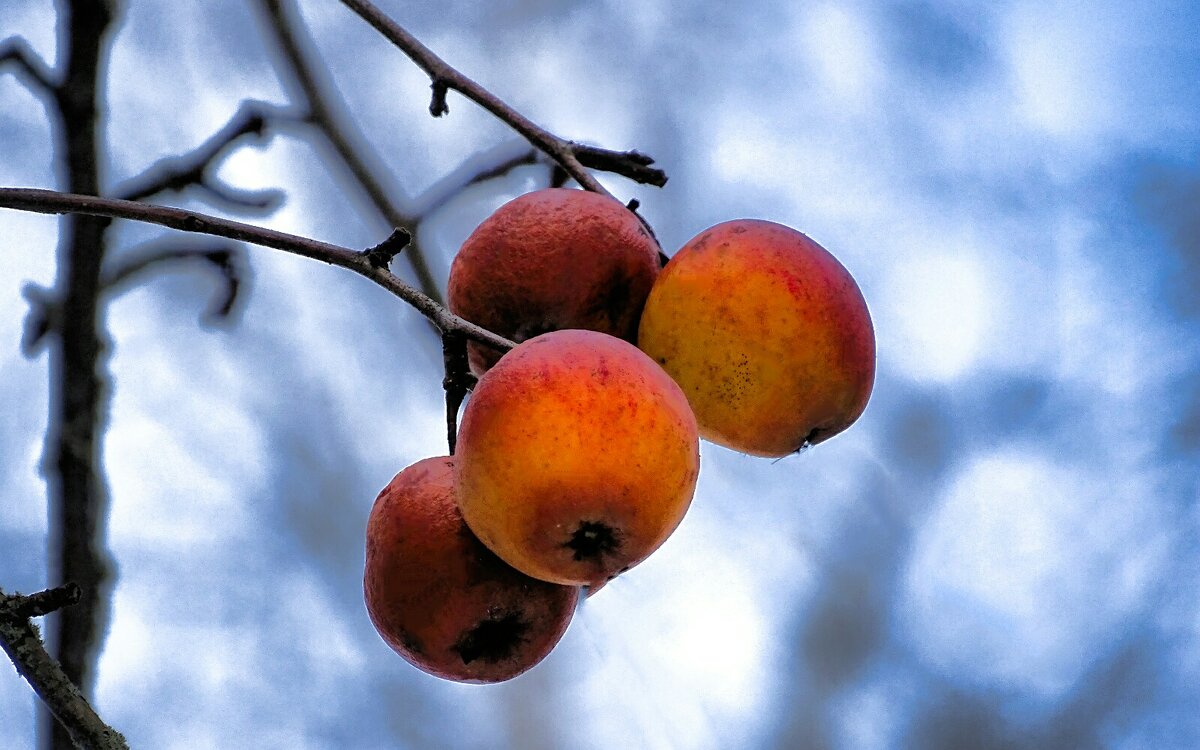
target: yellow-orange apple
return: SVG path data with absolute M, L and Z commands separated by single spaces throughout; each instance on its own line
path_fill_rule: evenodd
M 850 273 L 834 256 L 804 234 L 783 225 L 761 220 L 736 220 L 715 225 L 689 241 L 662 270 L 648 298 L 640 324 L 638 344 L 680 384 L 694 409 L 702 437 L 742 452 L 764 456 L 782 456 L 830 438 L 852 424 L 863 413 L 873 387 L 876 355 L 873 325 L 861 291 Z
M 457 315 L 518 343 L 544 332 L 572 328 L 601 331 L 634 343 L 641 310 L 659 268 L 657 243 L 632 211 L 612 198 L 577 189 L 549 188 L 525 194 L 501 206 L 478 226 L 461 247 L 452 264 L 448 286 L 448 307 Z M 500 358 L 500 353 L 472 342 L 467 349 L 472 370 L 479 376 Z
M 518 345 L 480 379 L 462 417 L 455 463 L 459 504 L 466 522 L 484 543 L 509 564 L 531 576 L 556 583 L 599 585 L 644 559 L 665 541 L 682 519 L 692 498 L 699 470 L 698 434 L 694 417 L 683 393 L 665 372 L 632 344 L 605 334 L 579 329 L 543 334 Z
M 426 672 L 452 681 L 485 683 L 507 680 L 529 669 L 545 657 L 564 634 L 578 601 L 579 589 L 533 579 L 508 566 L 478 541 L 463 521 L 456 502 L 451 457 L 426 458 L 401 471 L 376 498 L 367 523 L 364 592 L 367 611 L 380 636 L 404 659 Z

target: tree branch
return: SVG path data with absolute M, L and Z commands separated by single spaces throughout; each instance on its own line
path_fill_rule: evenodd
M 359 251 L 337 245 L 182 209 L 32 188 L 0 188 L 0 206 L 47 214 L 75 213 L 145 222 L 184 231 L 218 236 L 284 251 L 344 268 L 367 278 L 409 303 L 426 317 L 442 332 L 458 332 L 472 340 L 501 351 L 512 349 L 514 343 L 455 315 L 387 269 L 374 266 L 369 251 Z
M 584 152 L 588 161 L 593 164 L 602 163 L 606 170 L 641 181 L 648 173 L 648 165 L 654 160 L 637 152 L 617 152 L 583 146 L 559 137 L 540 127 L 490 92 L 448 64 L 398 24 L 367 0 L 340 0 L 348 7 L 400 49 L 430 76 L 433 95 L 430 108 L 431 114 L 438 116 L 447 112 L 446 95 L 449 90 L 456 90 L 505 122 L 534 146 L 551 157 L 584 188 L 611 197 L 610 193 L 588 172 L 581 161 L 580 152 Z M 651 184 L 664 184 L 667 178 L 663 174 L 660 181 Z M 660 170 L 649 171 L 661 174 Z
M 88 216 L 65 221 L 59 240 L 59 252 L 53 296 L 57 306 L 56 346 L 51 353 L 51 389 L 45 460 L 50 511 L 51 581 L 58 583 L 72 580 L 82 587 L 80 604 L 60 611 L 52 649 L 66 677 L 84 693 L 90 692 L 97 648 L 104 632 L 111 566 L 105 540 L 109 498 L 103 467 L 102 440 L 108 395 L 104 362 L 106 343 L 99 299 L 100 272 L 106 249 L 109 218 Z M 103 121 L 100 93 L 116 6 L 115 0 L 70 0 L 59 5 L 64 42 L 60 43 L 62 82 L 53 92 L 52 121 L 68 191 L 97 195 L 101 184 Z M 69 748 L 73 741 L 60 725 L 50 721 L 46 747 Z
M 655 162 L 653 158 L 636 150 L 623 152 L 617 152 L 585 144 L 573 143 L 572 146 L 579 161 L 586 167 L 616 173 L 643 184 L 649 184 L 659 187 L 664 187 L 668 179 L 664 171 L 650 166 Z
M 54 298 L 52 290 L 32 282 L 27 282 L 22 287 L 22 294 L 29 306 L 29 310 L 26 316 L 21 343 L 21 351 L 26 357 L 33 358 L 40 350 L 50 332 L 58 328 L 61 304 Z
M 296 90 L 292 96 L 304 100 L 308 111 L 307 120 L 316 126 L 366 195 L 369 202 L 391 228 L 405 230 L 413 240 L 404 256 L 425 295 L 441 304 L 442 300 L 438 285 L 420 247 L 416 243 L 418 217 L 404 211 L 394 197 L 399 191 L 386 185 L 370 166 L 383 161 L 369 147 L 354 123 L 347 106 L 337 93 L 338 89 L 322 63 L 314 42 L 307 35 L 294 5 L 283 0 L 260 0 L 289 68 L 290 86 Z
M 224 126 L 201 145 L 188 153 L 161 159 L 140 174 L 117 186 L 112 192 L 114 196 L 128 200 L 144 200 L 161 192 L 182 190 L 192 185 L 200 186 L 221 201 L 243 210 L 270 210 L 280 201 L 279 191 L 236 191 L 215 176 L 213 167 L 237 142 L 245 138 L 264 139 L 270 126 L 277 121 L 301 119 L 282 108 L 259 101 L 246 101 Z
M 27 78 L 26 85 L 43 93 L 53 93 L 58 86 L 57 77 L 54 71 L 30 46 L 24 38 L 15 36 L 0 41 L 0 70 L 9 65 L 16 66 L 18 79 L 23 74 Z
M 394 257 L 410 245 L 412 238 L 408 231 L 402 228 L 397 228 L 382 242 L 366 250 L 367 261 L 377 268 L 385 268 L 389 266 Z
M 459 332 L 447 332 L 442 336 L 444 372 L 443 387 L 445 391 L 447 439 L 449 455 L 453 456 L 456 449 L 459 410 L 466 395 L 475 385 L 476 379 L 469 369 L 466 338 Z
M 209 241 L 205 244 L 186 244 L 170 240 L 152 242 L 135 251 L 130 251 L 129 256 L 120 264 L 106 270 L 102 280 L 104 291 L 108 293 L 119 293 L 147 271 L 166 265 L 200 262 L 219 273 L 223 289 L 203 317 L 203 322 L 212 323 L 230 316 L 239 297 L 239 292 L 248 273 L 243 257 L 243 248 L 235 243 Z
M 516 167 L 527 164 L 535 164 L 544 159 L 539 152 L 520 140 L 511 140 L 475 154 L 413 199 L 411 213 L 418 217 L 426 217 L 438 211 L 468 187 L 508 173 Z
M 103 722 L 80 691 L 46 650 L 37 629 L 30 620 L 78 602 L 81 596 L 80 587 L 72 582 L 64 586 L 26 596 L 0 591 L 0 644 L 18 671 L 50 710 L 75 746 L 98 750 L 128 750 L 124 736 Z

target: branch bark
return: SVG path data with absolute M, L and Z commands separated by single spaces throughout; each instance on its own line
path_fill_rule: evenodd
M 218 236 L 284 251 L 344 268 L 367 278 L 409 303 L 426 317 L 443 333 L 457 332 L 474 341 L 504 351 L 511 349 L 514 343 L 455 315 L 386 268 L 377 266 L 371 249 L 360 251 L 325 242 L 181 209 L 129 201 L 30 188 L 0 188 L 0 206 L 47 214 L 75 213 L 145 222 L 184 231 Z
M 0 589 L 0 645 L 10 658 L 17 670 L 31 686 L 57 720 L 71 746 L 99 750 L 129 750 L 124 737 L 100 718 L 78 688 L 46 650 L 37 629 L 30 620 L 76 603 L 82 597 L 80 587 L 72 583 L 64 586 L 30 595 L 8 594 Z

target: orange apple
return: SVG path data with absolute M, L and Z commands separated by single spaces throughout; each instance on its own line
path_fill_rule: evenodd
M 448 286 L 448 306 L 453 313 L 517 343 L 549 331 L 573 328 L 599 331 L 635 342 L 640 312 L 659 269 L 659 246 L 633 212 L 614 199 L 583 190 L 552 188 L 528 193 L 505 204 L 483 221 L 465 241 L 452 263 Z M 472 342 L 467 348 L 472 371 L 479 376 L 500 358 L 500 353 Z
M 801 232 L 773 222 L 746 219 L 716 224 L 689 241 L 664 268 L 649 295 L 640 324 L 638 345 L 678 382 L 694 409 L 702 436 L 725 447 L 760 456 L 783 456 L 836 435 L 855 422 L 865 409 L 874 383 L 876 351 L 873 326 L 863 295 L 850 273 L 835 257 Z
M 642 561 L 665 541 L 682 519 L 693 495 L 699 469 L 698 436 L 694 417 L 683 393 L 665 372 L 632 344 L 605 334 L 579 329 L 543 334 L 518 345 L 480 379 L 463 414 L 455 457 L 459 504 L 466 522 L 484 543 L 509 564 L 531 576 L 556 583 L 597 586 Z
M 511 568 L 480 543 L 464 523 L 455 499 L 453 458 L 426 458 L 401 471 L 377 497 L 367 524 L 364 594 L 367 611 L 380 636 L 403 658 L 428 673 L 453 681 L 487 683 L 511 679 L 541 661 L 559 641 L 571 620 L 580 593 L 578 588 L 537 581 Z

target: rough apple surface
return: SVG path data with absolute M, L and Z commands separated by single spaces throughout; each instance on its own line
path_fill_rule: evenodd
M 548 654 L 564 634 L 578 601 L 579 589 L 533 579 L 509 567 L 478 541 L 463 521 L 456 502 L 452 458 L 441 457 L 422 460 L 400 472 L 379 495 L 372 508 L 367 525 L 364 594 L 369 617 L 384 640 L 407 661 L 430 674 L 455 681 L 485 683 L 510 679 L 534 666 Z
M 718 224 L 690 240 L 663 269 L 650 294 L 641 319 L 638 344 L 680 384 L 695 412 L 703 438 L 752 455 L 783 456 L 842 432 L 863 413 L 874 384 L 876 350 L 873 326 L 862 292 L 849 272 L 834 256 L 804 234 L 783 225 L 761 220 L 738 220 Z
M 573 328 L 600 331 L 634 343 L 642 307 L 659 269 L 659 246 L 634 213 L 612 198 L 577 189 L 551 188 L 525 194 L 501 206 L 478 226 L 461 247 L 452 264 L 448 286 L 448 305 L 453 313 L 518 343 L 548 331 Z M 479 376 L 500 357 L 499 353 L 471 342 L 468 349 L 472 370 Z
M 591 331 L 567 330 L 543 334 L 517 346 L 480 379 L 462 417 L 456 457 L 457 486 L 462 514 L 479 538 L 509 564 L 536 578 L 567 584 L 599 585 L 641 561 L 661 545 L 680 522 L 691 501 L 699 470 L 698 436 L 695 419 L 682 392 L 668 375 L 633 345 L 614 337 Z

